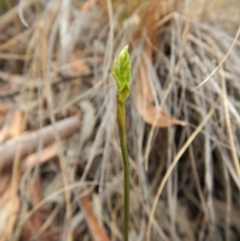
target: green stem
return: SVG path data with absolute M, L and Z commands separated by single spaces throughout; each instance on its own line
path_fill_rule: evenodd
M 117 117 L 119 129 L 120 142 L 122 154 L 124 170 L 124 241 L 128 241 L 129 223 L 129 215 L 130 195 L 130 169 L 128 155 L 127 145 L 126 128 L 125 110 L 124 103 L 121 103 L 118 98 L 118 93 L 117 95 Z

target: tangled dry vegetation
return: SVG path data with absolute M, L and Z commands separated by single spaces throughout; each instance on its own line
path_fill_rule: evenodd
M 123 218 L 123 173 L 116 121 L 115 93 L 116 87 L 110 73 L 113 58 L 125 44 L 129 42 L 133 65 L 132 93 L 127 105 L 128 144 L 131 168 L 130 240 L 167 241 L 218 240 L 236 241 L 240 239 L 240 169 L 239 165 L 240 147 L 240 79 L 239 3 L 222 1 L 187 1 L 141 1 L 136 0 L 126 5 L 124 1 L 97 0 L 75 1 L 22 0 L 18 5 L 7 3 L 0 18 L 0 178 L 0 240 L 69 240 L 86 240 L 112 241 L 122 240 Z M 205 84 L 198 86 L 205 80 Z

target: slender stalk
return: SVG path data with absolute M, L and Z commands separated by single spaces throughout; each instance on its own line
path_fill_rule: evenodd
M 112 76 L 116 81 L 118 90 L 117 95 L 117 118 L 119 129 L 120 142 L 122 154 L 124 170 L 124 241 L 128 241 L 129 225 L 129 217 L 130 195 L 130 169 L 128 155 L 127 145 L 126 126 L 125 107 L 125 103 L 130 94 L 131 69 L 131 61 L 130 56 L 128 52 L 128 44 L 122 50 L 117 58 L 115 59 L 112 70 Z
M 122 154 L 124 170 L 124 241 L 128 241 L 129 223 L 129 216 L 130 196 L 130 170 L 129 163 L 127 146 L 126 127 L 125 112 L 125 108 L 124 104 L 119 102 L 118 97 L 118 93 L 117 96 L 117 118 L 119 130 L 120 142 Z

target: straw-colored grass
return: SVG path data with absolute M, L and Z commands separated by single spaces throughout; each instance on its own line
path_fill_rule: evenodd
M 11 184 L 0 188 L 0 238 L 11 240 L 98 240 L 102 233 L 111 240 L 122 240 L 123 228 L 122 176 L 123 171 L 116 119 L 116 87 L 110 73 L 113 59 L 124 45 L 129 44 L 132 61 L 132 92 L 127 104 L 128 147 L 131 167 L 130 240 L 166 241 L 219 240 L 239 240 L 240 234 L 239 208 L 240 170 L 239 166 L 240 126 L 240 70 L 239 5 L 239 1 L 182 1 L 132 1 L 132 5 L 126 5 L 125 1 L 65 1 L 22 1 L 20 5 L 13 7 L 0 17 L 0 88 L 1 146 L 15 136 L 4 136 L 3 130 L 7 123 L 7 114 L 14 109 L 21 110 L 21 121 L 12 125 L 20 126 L 16 135 L 40 129 L 49 124 L 53 125 L 55 136 L 55 152 L 40 165 L 37 161 L 35 168 L 22 170 L 19 166 L 26 158 L 17 153 L 11 163 L 12 169 L 2 167 L 0 181 L 11 180 Z M 56 130 L 57 121 L 81 113 L 81 130 L 68 139 L 62 140 Z M 32 150 L 41 161 L 41 151 L 46 148 L 39 139 L 37 150 Z M 94 229 L 91 222 L 90 213 L 101 228 Z M 5 200 L 17 205 L 12 210 Z M 158 117 L 164 113 L 164 122 L 158 122 Z M 86 208 L 86 203 L 91 203 L 92 213 Z M 157 112 L 150 118 L 150 109 Z M 6 190 L 10 190 L 6 200 Z

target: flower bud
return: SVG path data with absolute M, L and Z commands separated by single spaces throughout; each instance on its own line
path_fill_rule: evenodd
M 131 61 L 130 56 L 128 52 L 128 45 L 126 45 L 122 50 L 117 58 L 115 59 L 112 70 L 112 75 L 114 79 L 115 79 L 117 83 L 118 93 L 118 100 L 122 103 L 124 103 L 129 96 L 130 92 L 131 69 Z

